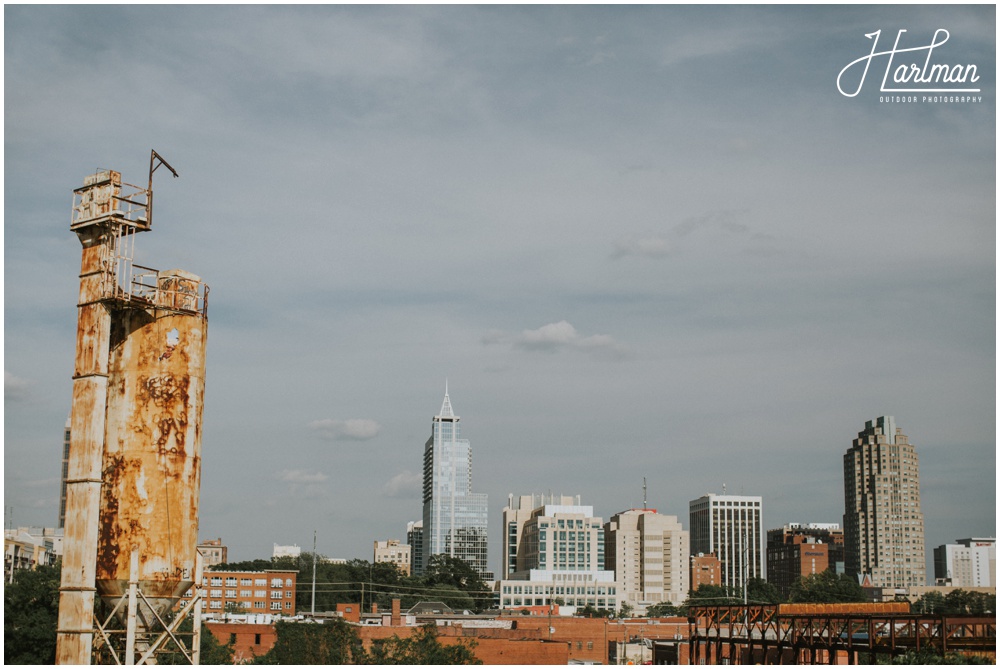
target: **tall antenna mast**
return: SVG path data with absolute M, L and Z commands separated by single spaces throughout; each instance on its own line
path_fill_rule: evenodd
M 643 477 L 643 508 L 644 510 L 648 508 L 647 499 L 647 492 L 646 477 Z

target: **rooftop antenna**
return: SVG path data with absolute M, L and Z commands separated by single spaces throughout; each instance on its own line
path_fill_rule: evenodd
M 153 174 L 158 167 L 164 165 L 173 175 L 175 179 L 180 176 L 174 168 L 154 150 L 151 150 L 149 174 L 147 192 L 147 225 L 151 226 L 152 222 L 153 197 L 152 184 Z
M 643 508 L 645 511 L 648 507 L 647 502 L 647 492 L 646 477 L 643 477 Z
M 722 495 L 725 496 L 726 494 L 726 485 L 727 484 L 723 483 L 722 488 Z

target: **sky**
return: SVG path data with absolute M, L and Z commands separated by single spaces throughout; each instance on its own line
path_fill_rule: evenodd
M 210 287 L 199 537 L 223 539 L 232 561 L 270 557 L 274 544 L 294 544 L 333 557 L 371 559 L 373 540 L 405 539 L 406 522 L 421 518 L 421 455 L 446 389 L 473 449 L 473 488 L 490 496 L 490 561 L 499 571 L 502 510 L 509 494 L 577 494 L 603 518 L 642 504 L 645 478 L 648 505 L 688 523 L 688 502 L 708 492 L 763 496 L 764 525 L 843 521 L 843 456 L 867 421 L 890 414 L 918 449 L 928 561 L 935 545 L 996 533 L 996 7 L 418 6 L 8 6 L 4 7 L 4 484 L 5 526 L 57 524 L 62 430 L 70 410 L 80 245 L 69 229 L 71 192 L 97 169 L 118 169 L 126 182 L 144 184 L 152 148 L 180 173 L 155 172 L 156 225 L 137 239 L 136 264 L 198 273 Z M 946 64 L 955 81 L 940 86 L 980 88 L 953 101 L 902 101 L 881 90 L 889 56 L 851 63 L 894 46 L 936 48 L 894 55 L 896 63 Z

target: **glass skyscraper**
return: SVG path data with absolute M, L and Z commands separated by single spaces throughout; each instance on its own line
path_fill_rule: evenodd
M 459 425 L 460 418 L 454 414 L 446 386 L 445 394 L 440 413 L 433 418 L 431 438 L 425 443 L 423 479 L 423 539 L 421 555 L 415 567 L 423 574 L 432 555 L 443 554 L 462 559 L 471 565 L 484 580 L 492 580 L 492 574 L 488 571 L 487 538 L 488 497 L 485 493 L 472 493 L 472 454 L 470 441 L 460 438 Z

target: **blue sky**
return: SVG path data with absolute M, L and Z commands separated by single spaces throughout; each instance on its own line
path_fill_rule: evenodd
M 143 183 L 153 147 L 182 175 L 156 172 L 156 228 L 138 238 L 137 263 L 193 271 L 211 286 L 200 536 L 224 539 L 234 560 L 269 556 L 273 543 L 310 546 L 314 528 L 327 556 L 369 558 L 373 539 L 402 538 L 406 522 L 420 517 L 421 453 L 447 382 L 474 453 L 474 487 L 491 495 L 491 561 L 499 564 L 499 515 L 509 493 L 579 494 L 604 517 L 641 503 L 645 475 L 652 505 L 687 522 L 687 501 L 720 489 L 764 496 L 765 525 L 842 521 L 842 456 L 868 419 L 892 414 L 919 452 L 928 554 L 939 543 L 996 532 L 995 379 L 996 178 L 995 7 L 535 7 L 254 7 L 7 6 L 5 15 L 5 500 L 8 522 L 51 526 L 57 518 L 60 438 L 70 405 L 79 244 L 68 229 L 70 192 L 97 168 L 116 168 L 131 183 Z M 940 27 L 951 34 L 934 61 L 977 65 L 981 102 L 879 103 L 885 60 L 876 59 L 858 97 L 838 93 L 837 73 L 872 49 L 866 34 L 881 29 L 880 50 L 905 28 L 904 44 L 925 46 Z

